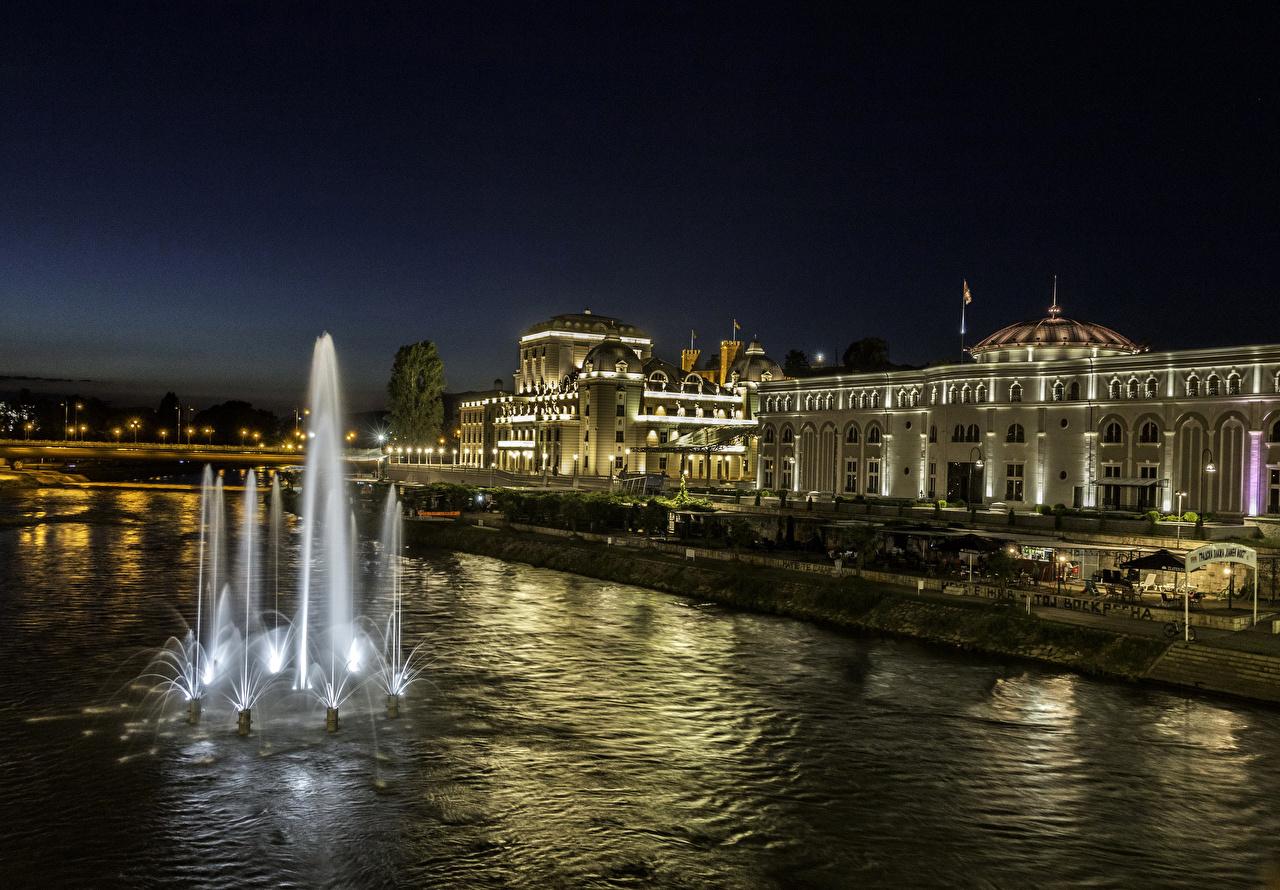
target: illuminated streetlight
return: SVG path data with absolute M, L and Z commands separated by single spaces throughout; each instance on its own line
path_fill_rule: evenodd
M 1177 514 L 1176 537 L 1176 546 L 1180 547 L 1181 524 L 1183 512 L 1182 507 L 1183 498 L 1186 496 L 1187 492 L 1179 490 L 1174 493 L 1178 500 Z
M 159 432 L 162 442 L 167 443 L 167 429 L 160 429 Z
M 242 446 L 243 447 L 245 443 L 245 439 L 248 434 L 248 429 L 241 428 L 239 432 Z
M 25 438 L 30 441 L 30 436 L 34 426 L 34 422 L 28 422 L 24 424 Z
M 213 428 L 209 426 L 205 426 L 202 431 L 206 436 L 206 442 L 207 446 L 211 446 L 211 437 L 213 430 Z

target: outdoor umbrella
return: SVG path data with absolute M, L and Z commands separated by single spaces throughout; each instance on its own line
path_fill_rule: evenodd
M 1184 560 L 1166 549 L 1161 549 L 1152 553 L 1121 563 L 1120 568 L 1154 571 L 1183 571 L 1185 566 Z
M 938 544 L 936 549 L 948 552 L 970 551 L 979 552 L 993 552 L 998 550 L 1003 546 L 1001 542 L 997 540 L 976 535 L 971 533 L 944 540 Z

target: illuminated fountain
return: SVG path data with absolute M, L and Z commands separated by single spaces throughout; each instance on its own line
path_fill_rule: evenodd
M 314 701 L 324 706 L 326 731 L 338 731 L 340 707 L 367 682 L 375 682 L 384 690 L 387 716 L 398 718 L 402 695 L 421 674 L 420 645 L 405 654 L 402 629 L 401 509 L 393 487 L 384 505 L 380 538 L 381 550 L 370 607 L 378 619 L 355 614 L 357 533 L 344 472 L 337 365 L 331 338 L 326 333 L 316 341 L 309 394 L 310 416 L 300 509 L 301 544 L 297 607 L 291 622 L 280 610 L 280 554 L 284 501 L 278 477 L 272 480 L 265 535 L 258 517 L 258 479 L 252 470 L 246 473 L 238 535 L 238 564 L 228 572 L 224 487 L 208 467 L 203 471 L 193 627 L 181 638 L 170 638 L 143 674 L 163 701 L 178 694 L 187 702 L 187 722 L 199 723 L 210 691 L 220 690 L 237 715 L 237 733 L 246 737 L 252 730 L 254 709 L 270 695 L 271 701 Z M 272 608 L 263 611 L 263 585 L 269 569 L 272 588 Z M 365 657 L 372 660 L 372 670 L 361 673 Z

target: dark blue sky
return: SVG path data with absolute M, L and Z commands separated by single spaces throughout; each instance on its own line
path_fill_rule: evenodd
M 998 12 L 899 4 L 864 12 L 848 2 L 829 6 L 450 4 L 320 6 L 271 2 L 242 6 L 221 3 L 33 4 L 5 9 L 0 33 L 0 373 L 92 378 L 113 389 L 292 405 L 303 390 L 311 340 L 324 328 L 335 334 L 354 407 L 376 406 L 397 345 L 428 337 L 440 343 L 452 389 L 480 386 L 513 370 L 518 330 L 550 314 L 588 307 L 645 325 L 672 357 L 694 327 L 710 349 L 736 318 L 779 358 L 789 347 L 837 354 L 852 338 L 884 336 L 896 361 L 924 362 L 955 355 L 961 278 L 973 287 L 970 328 L 977 335 L 1044 310 L 1054 272 L 1067 314 L 1106 323 L 1159 349 L 1280 339 L 1280 141 L 1277 4 L 1196 13 L 1127 4 Z

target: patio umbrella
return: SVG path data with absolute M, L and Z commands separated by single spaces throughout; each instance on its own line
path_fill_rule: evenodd
M 1121 563 L 1120 568 L 1154 571 L 1183 571 L 1185 565 L 1184 560 L 1166 549 L 1161 549 L 1152 553 Z
M 971 551 L 986 553 L 997 551 L 1003 546 L 1001 542 L 994 539 L 979 536 L 971 533 L 944 540 L 938 544 L 936 549 L 948 552 Z

